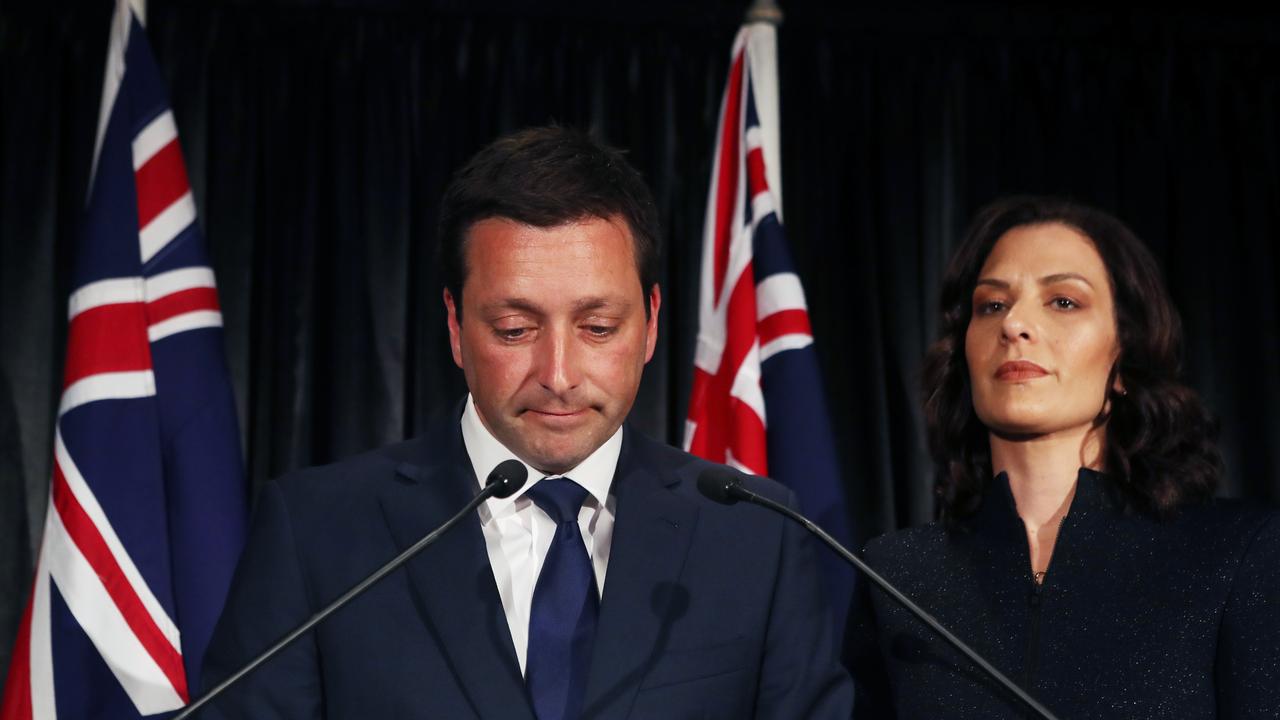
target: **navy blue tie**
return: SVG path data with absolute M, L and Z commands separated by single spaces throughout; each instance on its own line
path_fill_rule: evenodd
M 587 494 L 586 489 L 566 477 L 543 478 L 526 492 L 527 496 L 556 523 L 556 530 L 541 569 L 532 598 L 526 664 L 526 683 L 537 720 L 577 720 L 580 714 L 598 611 L 598 594 L 593 567 L 587 552 L 578 523 L 579 511 Z

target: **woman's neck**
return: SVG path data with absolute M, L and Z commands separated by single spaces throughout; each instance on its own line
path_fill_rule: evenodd
M 1074 494 L 1078 472 L 1081 467 L 1100 469 L 1102 455 L 1100 439 L 1101 429 L 1085 429 L 1029 438 L 990 434 L 991 459 L 993 472 L 1006 472 L 1019 515 L 1030 532 L 1052 522 L 1057 522 L 1066 511 Z
M 1080 466 L 1101 469 L 1101 429 L 1086 429 L 1033 437 L 1008 437 L 992 433 L 990 437 L 992 467 L 995 472 L 1003 471 L 1008 475 L 1010 489 L 1026 532 L 1032 573 L 1036 583 L 1043 582 L 1049 567 L 1062 521 L 1073 500 Z

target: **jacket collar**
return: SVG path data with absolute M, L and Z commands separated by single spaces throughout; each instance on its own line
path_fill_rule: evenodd
M 698 510 L 693 501 L 674 491 L 685 481 L 674 468 L 658 466 L 654 458 L 664 449 L 626 424 L 614 485 L 617 507 L 608 574 L 604 587 L 582 715 L 601 720 L 620 720 L 628 716 L 641 681 L 664 654 L 675 622 L 688 607 L 688 590 L 679 580 L 697 522 Z
M 489 566 L 478 515 L 474 513 L 405 565 L 411 596 L 425 625 L 437 640 L 464 694 L 468 697 L 478 717 L 505 720 L 534 720 L 492 571 Z M 477 480 L 463 448 L 459 422 L 461 405 L 453 413 L 433 424 L 419 442 L 418 451 L 382 486 L 379 499 L 386 522 L 398 547 L 403 550 L 458 512 L 478 491 Z
M 1024 530 L 1009 483 L 1008 473 L 1000 472 L 990 480 L 979 508 L 973 517 L 973 525 L 980 529 L 993 529 L 1002 534 L 1016 532 L 1019 538 L 1023 537 Z M 1098 512 L 1115 510 L 1121 506 L 1116 490 L 1111 482 L 1103 473 L 1082 467 L 1078 470 L 1075 493 L 1067 514 L 1078 517 L 1084 517 Z

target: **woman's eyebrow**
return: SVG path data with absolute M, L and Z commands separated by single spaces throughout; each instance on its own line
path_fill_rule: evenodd
M 1069 272 L 1051 274 L 1040 278 L 1039 282 L 1042 286 L 1070 280 L 1077 280 L 1087 285 L 1092 288 L 1093 284 L 1085 277 L 1079 273 Z M 1012 285 L 1007 281 L 996 278 L 980 278 L 976 283 L 977 286 L 990 286 L 1002 289 L 1009 289 Z
M 1042 277 L 1039 284 L 1047 285 L 1070 280 L 1077 280 L 1082 282 L 1091 288 L 1093 287 L 1092 283 L 1082 275 L 1074 272 L 1068 272 L 1064 273 L 1057 273 Z

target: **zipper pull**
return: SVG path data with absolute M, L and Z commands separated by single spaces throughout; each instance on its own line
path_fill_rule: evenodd
M 1040 582 L 1037 583 L 1033 573 L 1031 585 L 1032 585 L 1032 589 L 1029 595 L 1029 603 L 1032 608 L 1038 608 L 1041 602 L 1043 589 L 1043 577 Z

